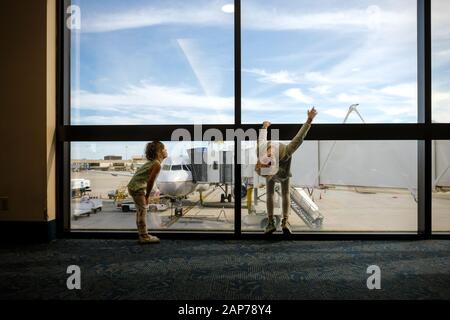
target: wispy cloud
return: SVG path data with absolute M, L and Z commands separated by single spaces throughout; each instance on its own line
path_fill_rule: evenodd
M 283 59 L 273 60 L 283 64 L 284 79 L 290 79 L 278 89 L 285 94 L 287 85 L 300 85 L 302 89 L 300 93 L 307 96 L 306 100 L 298 94 L 300 100 L 316 105 L 321 111 L 317 121 L 335 122 L 344 118 L 350 104 L 360 103 L 360 111 L 367 122 L 414 122 L 417 116 L 416 59 L 416 17 L 415 6 L 407 1 L 381 1 L 378 6 L 371 6 L 361 9 L 324 8 L 323 4 L 311 4 L 299 11 L 299 6 L 293 4 L 294 8 L 274 7 L 267 6 L 261 13 L 260 1 L 249 1 L 246 6 L 250 12 L 248 3 L 256 7 L 251 14 L 253 21 L 244 23 L 244 28 L 252 28 L 259 23 L 262 37 L 265 31 L 273 30 L 284 31 L 283 37 L 294 37 L 304 34 L 307 41 L 303 47 L 285 44 L 272 37 L 266 45 L 274 47 L 284 56 L 296 56 L 288 61 L 292 69 L 286 69 Z M 271 82 L 279 72 L 272 65 L 270 74 L 257 64 L 263 62 L 263 55 L 258 52 L 256 54 L 260 59 L 255 61 L 250 70 L 260 70 L 256 79 L 260 82 Z M 286 33 L 295 30 L 301 31 L 305 30 L 328 31 L 314 34 L 319 38 L 310 40 L 308 33 Z M 335 52 L 336 48 L 340 53 L 331 57 L 325 52 L 330 51 Z M 335 42 L 334 37 L 339 37 L 343 42 Z M 296 47 L 302 52 L 300 56 L 295 51 Z
M 150 123 L 155 124 L 204 122 L 219 123 L 232 123 L 234 112 L 234 97 L 207 96 L 197 90 L 188 87 L 166 86 L 157 85 L 147 81 L 143 81 L 138 85 L 131 85 L 124 87 L 122 91 L 115 93 L 92 92 L 84 90 L 72 92 L 72 110 L 74 114 L 73 121 L 88 124 L 111 124 L 137 124 Z
M 381 93 L 392 96 L 396 97 L 400 97 L 409 99 L 412 101 L 416 101 L 417 99 L 417 91 L 418 89 L 417 84 L 413 83 L 406 83 L 404 84 L 400 84 L 392 86 L 388 86 L 381 89 L 380 92 Z
M 242 8 L 243 16 L 243 28 L 255 30 L 273 30 L 277 31 L 296 30 L 346 30 L 376 29 L 383 25 L 404 25 L 405 21 L 411 20 L 411 16 L 405 13 L 382 10 L 378 5 L 373 5 L 360 9 L 347 9 L 337 10 L 329 9 L 325 11 L 304 13 L 303 7 L 299 6 L 293 10 L 277 7 L 276 9 L 263 4 L 259 1 L 245 1 Z M 100 12 L 89 12 L 82 16 L 82 32 L 104 32 L 161 25 L 219 26 L 233 26 L 233 15 L 224 13 L 221 9 L 225 1 L 211 1 L 201 2 L 195 5 L 185 1 L 169 5 L 160 6 L 150 5 L 119 11 L 109 7 Z
M 193 39 L 177 39 L 176 41 L 184 54 L 191 68 L 204 92 L 205 95 L 210 96 L 218 95 L 223 85 L 224 80 L 232 81 L 232 79 L 224 79 L 223 72 L 218 68 L 221 61 L 217 61 L 219 58 L 207 54 L 207 51 L 201 49 L 201 48 L 197 41 Z
M 139 85 L 131 85 L 124 88 L 122 92 L 114 94 L 97 93 L 87 91 L 73 92 L 74 96 L 79 98 L 74 100 L 73 107 L 77 109 L 85 109 L 111 111 L 127 111 L 128 108 L 144 107 L 151 108 L 160 108 L 166 110 L 169 108 L 190 109 L 188 110 L 204 109 L 221 112 L 226 111 L 232 111 L 234 104 L 234 97 L 205 96 L 194 89 L 186 87 L 166 86 L 157 85 L 144 81 Z
M 299 76 L 291 72 L 284 70 L 279 71 L 271 73 L 263 69 L 243 69 L 242 72 L 243 72 L 257 76 L 257 81 L 264 83 L 279 84 L 295 84 L 300 82 L 301 80 Z
M 73 120 L 76 125 L 79 121 L 85 124 L 137 124 L 150 123 L 155 124 L 204 123 L 234 123 L 234 97 L 207 96 L 197 90 L 188 87 L 178 86 L 160 86 L 147 81 L 143 81 L 138 85 L 125 86 L 121 92 L 113 93 L 92 92 L 84 90 L 72 92 L 72 111 L 74 115 Z M 263 98 L 243 98 L 242 102 L 246 111 L 271 112 L 278 110 L 288 111 L 298 109 L 298 105 L 292 101 L 283 101 L 282 97 L 275 96 Z M 95 113 L 88 115 L 82 115 L 83 112 Z
M 259 1 L 250 1 L 243 4 L 243 11 L 248 13 L 243 21 L 243 28 L 263 30 L 276 30 L 280 31 L 293 30 L 331 30 L 335 31 L 348 29 L 352 30 L 371 29 L 376 29 L 383 25 L 401 25 L 412 18 L 407 14 L 382 10 L 378 5 L 371 5 L 364 9 L 321 10 L 320 12 L 303 13 L 299 6 L 289 12 L 280 7 L 269 9 L 271 8 L 261 6 Z
M 322 109 L 320 112 L 330 116 L 334 118 L 341 119 L 343 120 L 345 117 L 348 111 L 348 109 L 342 108 L 329 108 L 322 111 Z
M 284 93 L 284 95 L 298 102 L 309 104 L 313 102 L 314 100 L 310 97 L 306 95 L 298 88 L 293 88 L 286 90 Z
M 93 33 L 114 31 L 147 27 L 162 25 L 172 25 L 209 26 L 213 25 L 220 26 L 233 26 L 233 15 L 222 12 L 220 3 L 214 2 L 206 2 L 200 5 L 193 5 L 188 2 L 182 2 L 174 3 L 162 6 L 143 6 L 121 11 L 114 10 L 114 7 L 106 8 L 100 12 L 87 12 L 85 16 L 82 10 L 82 32 Z
M 391 122 L 413 121 L 417 113 L 416 64 L 416 20 L 415 5 L 407 1 L 379 1 L 377 6 L 369 6 L 358 9 L 324 7 L 311 4 L 303 7 L 292 1 L 290 7 L 279 6 L 276 1 L 269 5 L 265 1 L 243 1 L 243 30 L 260 31 L 258 37 L 263 37 L 271 31 L 291 33 L 293 39 L 302 39 L 301 35 L 310 35 L 309 31 L 323 31 L 324 38 L 308 39 L 305 46 L 286 44 L 286 49 L 277 47 L 277 43 L 267 43 L 267 57 L 276 62 L 263 64 L 263 59 L 256 59 L 242 70 L 244 80 L 250 79 L 242 101 L 243 111 L 249 117 L 243 121 L 258 121 L 268 115 L 280 117 L 281 121 L 289 121 L 288 113 L 305 109 L 304 104 L 316 104 L 320 111 L 319 121 L 337 122 L 344 119 L 350 103 L 361 103 L 360 110 L 367 122 Z M 214 69 L 214 61 L 208 59 L 208 52 L 192 39 L 183 38 L 177 41 L 200 85 L 201 90 L 177 83 L 162 85 L 146 81 L 138 84 L 126 86 L 115 94 L 100 92 L 91 89 L 74 92 L 73 101 L 74 110 L 96 114 L 83 117 L 83 122 L 102 123 L 176 123 L 192 123 L 196 121 L 218 123 L 233 123 L 234 97 L 221 95 L 221 87 L 228 85 Z M 120 11 L 109 8 L 98 13 L 89 13 L 83 17 L 83 32 L 104 32 L 164 25 L 197 26 L 205 27 L 216 26 L 233 28 L 233 17 L 220 11 L 224 1 L 206 1 L 201 5 L 194 6 L 186 1 L 173 6 L 165 5 L 162 9 L 153 5 Z M 439 1 L 447 7 L 435 12 L 434 38 L 439 44 L 434 53 L 440 59 L 435 59 L 440 66 L 450 63 L 449 45 L 450 29 L 446 12 L 450 12 L 450 1 Z M 450 119 L 450 97 L 442 86 L 434 98 L 434 112 L 439 115 L 439 119 Z M 337 46 L 331 39 L 339 34 L 344 41 Z M 244 43 L 244 50 L 258 50 L 248 43 Z M 325 55 L 326 51 L 340 52 L 334 56 Z M 284 56 L 291 56 L 289 62 L 284 61 Z

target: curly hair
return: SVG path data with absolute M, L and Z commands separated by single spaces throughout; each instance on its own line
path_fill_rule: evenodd
M 156 159 L 159 152 L 164 149 L 164 145 L 162 142 L 158 141 L 152 141 L 154 142 L 147 143 L 145 151 L 145 153 L 147 160 L 151 161 Z

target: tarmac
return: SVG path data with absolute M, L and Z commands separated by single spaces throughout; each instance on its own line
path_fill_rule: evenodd
M 371 188 L 336 186 L 328 186 L 322 189 L 309 190 L 312 197 L 324 218 L 322 228 L 318 230 L 311 230 L 291 209 L 290 220 L 293 231 L 302 232 L 417 232 L 417 205 L 412 194 L 407 189 Z M 202 206 L 199 200 L 199 193 L 195 192 L 189 195 L 183 202 L 183 216 L 176 216 L 172 207 L 162 211 L 148 213 L 148 224 L 150 229 L 166 230 L 201 231 L 233 231 L 234 225 L 234 208 L 233 203 L 220 203 L 220 196 L 223 191 L 219 186 L 211 186 L 210 190 L 204 192 L 204 201 Z M 110 174 L 85 171 L 72 173 L 72 178 L 82 178 L 91 180 L 91 190 L 88 194 L 103 200 L 103 206 L 102 211 L 90 215 L 76 217 L 72 215 L 71 224 L 71 230 L 136 230 L 135 217 L 135 212 L 122 212 L 108 196 L 109 191 L 125 187 L 130 178 L 126 176 L 114 176 Z M 262 231 L 266 221 L 265 198 L 265 188 L 258 189 L 259 199 L 251 212 L 246 208 L 247 201 L 243 198 L 242 205 L 242 230 L 252 232 Z M 437 232 L 450 232 L 450 192 L 433 192 L 433 230 Z M 275 215 L 281 216 L 281 199 L 275 199 Z M 72 212 L 79 202 L 80 198 L 73 198 L 72 203 Z

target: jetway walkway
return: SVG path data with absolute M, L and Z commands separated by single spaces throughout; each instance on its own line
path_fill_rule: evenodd
M 301 188 L 291 186 L 290 193 L 291 208 L 294 213 L 296 213 L 309 228 L 314 230 L 318 230 L 322 228 L 323 221 L 324 217 L 320 212 L 317 205 L 313 201 L 307 193 Z

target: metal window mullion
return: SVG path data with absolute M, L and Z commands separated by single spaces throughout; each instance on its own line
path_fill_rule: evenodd
M 70 125 L 70 47 L 71 35 L 70 30 L 66 27 L 67 9 L 71 4 L 71 0 L 57 0 L 57 21 L 58 25 L 57 44 L 58 51 L 57 56 L 57 95 L 56 99 L 57 103 L 56 118 L 57 137 L 56 148 L 56 188 L 57 210 L 56 214 L 57 236 L 62 237 L 66 230 L 70 230 L 70 205 L 71 201 L 70 166 L 70 142 L 64 140 L 64 130 L 60 130 L 65 126 Z
M 431 0 L 417 0 L 417 9 L 418 69 L 418 123 L 424 125 L 425 139 L 418 141 L 418 234 L 426 238 L 431 237 L 432 229 L 432 137 L 432 84 L 431 41 Z
M 242 122 L 242 114 L 241 109 L 242 105 L 241 77 L 241 0 L 235 0 L 234 3 L 235 10 L 234 15 L 234 67 L 235 79 L 234 84 L 235 90 L 235 108 L 234 106 L 235 117 L 234 126 L 241 126 Z M 241 170 L 240 159 L 237 158 L 240 153 L 241 147 L 241 143 L 239 139 L 235 139 L 234 170 L 234 192 L 235 206 L 234 233 L 236 238 L 240 238 L 242 233 L 241 226 L 241 178 Z

